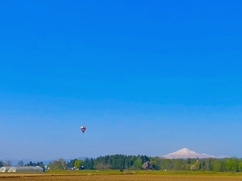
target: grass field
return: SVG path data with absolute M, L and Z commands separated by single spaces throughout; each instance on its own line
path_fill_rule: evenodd
M 0 173 L 0 180 L 13 181 L 46 181 L 48 180 L 52 181 L 56 180 L 61 181 L 116 181 L 210 181 L 208 180 L 215 181 L 235 181 L 242 180 L 242 173 L 225 173 L 203 172 L 172 172 L 150 171 L 126 171 L 122 172 L 116 171 L 50 171 L 43 173 Z

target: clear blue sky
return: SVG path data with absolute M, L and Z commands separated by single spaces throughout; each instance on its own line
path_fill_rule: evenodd
M 238 0 L 225 1 L 221 0 L 185 1 L 176 0 L 170 1 L 118 1 L 81 1 L 75 0 L 67 1 L 51 1 L 37 0 L 15 1 L 1 0 L 0 5 L 0 134 L 0 158 L 29 158 L 36 160 L 67 158 L 75 158 L 81 156 L 96 157 L 101 155 L 116 154 L 159 156 L 187 147 L 192 150 L 217 156 L 224 155 L 242 157 L 241 137 L 242 115 L 242 1 Z M 82 134 L 79 129 L 82 124 L 87 126 L 86 134 Z

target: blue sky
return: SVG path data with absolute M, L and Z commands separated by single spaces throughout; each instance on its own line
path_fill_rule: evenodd
M 149 156 L 160 156 L 186 147 L 192 150 L 217 156 L 224 155 L 242 157 L 241 137 L 242 115 L 242 2 L 238 0 L 226 1 L 138 1 L 37 1 L 0 1 L 0 91 L 0 158 L 29 158 L 35 160 L 66 158 L 75 158 L 81 156 L 95 157 L 110 154 L 126 154 L 130 155 L 145 154 Z M 87 126 L 86 134 L 82 134 L 79 129 L 82 124 Z

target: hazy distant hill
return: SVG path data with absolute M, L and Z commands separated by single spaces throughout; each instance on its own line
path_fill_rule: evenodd
M 160 157 L 172 159 L 179 158 L 215 158 L 215 156 L 202 153 L 198 153 L 194 151 L 190 150 L 186 148 L 183 148 L 179 150 L 162 156 Z
M 26 164 L 30 162 L 30 161 L 34 163 L 41 162 L 42 162 L 46 165 L 47 165 L 51 162 L 56 161 L 54 160 L 58 160 L 59 159 L 45 160 L 41 160 L 41 159 L 39 160 L 27 158 L 18 158 L 20 159 L 5 157 L 0 157 L 0 161 L 7 162 L 5 161 L 10 161 L 12 165 L 13 166 L 17 166 L 17 165 L 20 160 L 23 161 L 24 164 Z M 85 159 L 89 157 L 77 157 L 79 158 L 67 159 L 63 159 L 67 162 L 70 162 L 70 160 L 77 159 L 85 160 Z

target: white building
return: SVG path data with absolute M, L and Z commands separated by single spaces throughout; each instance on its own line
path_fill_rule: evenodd
M 8 172 L 8 170 L 12 167 L 6 166 L 2 167 L 0 167 L 0 172 Z
M 43 172 L 43 168 L 42 168 L 38 166 L 26 166 L 22 167 L 10 167 L 8 171 L 9 172 Z

